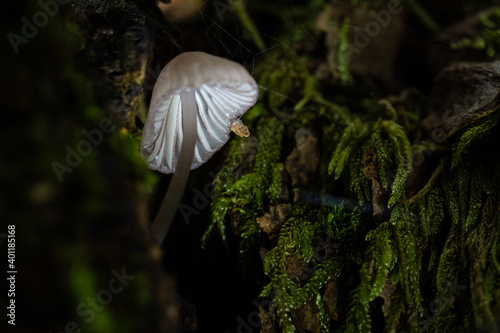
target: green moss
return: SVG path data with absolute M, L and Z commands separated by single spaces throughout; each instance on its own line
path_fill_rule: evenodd
M 323 217 L 305 213 L 306 207 L 296 206 L 292 217 L 285 222 L 280 231 L 279 237 L 275 247 L 267 253 L 263 263 L 265 273 L 270 279 L 270 283 L 262 289 L 260 297 L 271 297 L 276 305 L 276 313 L 283 332 L 295 332 L 295 326 L 292 320 L 291 311 L 300 307 L 310 300 L 314 301 L 318 310 L 321 332 L 329 332 L 329 320 L 321 296 L 321 289 L 333 275 L 337 275 L 341 270 L 342 264 L 338 258 L 332 257 L 318 259 L 313 247 L 314 239 L 327 235 L 328 232 L 321 227 L 327 224 L 341 223 L 348 216 L 340 208 L 327 215 L 327 223 Z M 316 264 L 310 277 L 305 271 L 303 277 L 306 281 L 303 286 L 299 287 L 298 282 L 293 280 L 286 272 L 286 257 L 294 255 L 308 263 L 314 259 Z M 319 222 L 313 223 L 304 219 L 304 215 L 314 218 Z M 326 230 L 333 230 L 333 227 L 328 227 Z
M 260 97 L 266 100 L 266 105 L 271 109 L 277 108 L 281 106 L 292 92 L 294 90 L 303 88 L 308 74 L 304 64 L 291 49 L 284 46 L 279 46 L 274 49 L 267 52 L 255 69 L 254 75 L 258 78 L 259 84 L 266 89 Z
M 341 139 L 331 157 L 328 170 L 337 180 L 346 169 L 351 184 L 350 188 L 360 202 L 367 202 L 371 196 L 370 185 L 362 170 L 363 155 L 370 149 L 375 149 L 379 180 L 385 190 L 389 189 L 388 180 L 393 179 L 391 196 L 388 203 L 391 208 L 399 201 L 404 200 L 405 181 L 411 169 L 411 146 L 403 128 L 394 122 L 388 120 L 384 121 L 380 119 L 374 123 L 362 122 L 360 118 L 355 118 L 343 132 Z
M 388 223 L 384 223 L 375 230 L 369 232 L 366 236 L 366 241 L 372 241 L 366 251 L 365 260 L 361 267 L 360 273 L 361 281 L 353 296 L 352 302 L 350 306 L 347 318 L 346 332 L 369 332 L 371 329 L 371 321 L 369 313 L 369 309 L 370 303 L 379 295 L 382 290 L 384 282 L 396 263 L 397 259 L 395 255 L 397 252 L 395 241 L 393 237 L 393 227 Z
M 134 129 L 132 133 L 123 127 L 118 133 L 112 133 L 109 141 L 111 146 L 117 155 L 129 166 L 132 178 L 138 180 L 138 183 L 141 187 L 138 191 L 151 193 L 159 180 L 159 175 L 148 168 L 140 152 L 141 135 L 141 131 Z
M 499 110 L 494 108 L 451 134 L 445 144 L 419 143 L 423 136 L 420 125 L 427 112 L 425 96 L 410 87 L 397 96 L 382 97 L 364 90 L 355 81 L 349 86 L 349 65 L 344 56 L 348 20 L 340 28 L 336 68 L 339 80 L 321 79 L 308 71 L 308 55 L 302 55 L 289 45 L 281 45 L 258 56 L 255 75 L 263 90 L 259 104 L 245 115 L 254 138 L 231 140 L 227 160 L 215 179 L 210 225 L 203 239 L 204 246 L 209 234 L 217 230 L 224 241 L 230 236 L 227 230 L 230 225 L 243 258 L 259 246 L 268 250 L 261 265 L 268 280 L 259 296 L 272 299 L 275 312 L 268 317 L 285 332 L 295 332 L 300 323 L 294 322 L 296 313 L 314 304 L 319 330 L 327 332 L 334 326 L 345 332 L 369 332 L 382 329 L 388 332 L 450 331 L 455 327 L 463 327 L 463 331 L 496 331 L 500 325 L 494 315 L 499 312 L 500 240 L 498 198 L 500 183 L 498 167 L 500 160 L 494 152 L 498 150 Z M 292 210 L 273 235 L 263 233 L 255 219 L 270 211 L 270 207 L 282 202 L 282 177 L 287 154 L 293 149 L 293 137 L 299 127 L 312 127 L 319 132 L 321 156 L 317 184 L 309 185 L 317 198 L 318 206 L 289 200 Z M 417 1 L 403 1 L 432 33 L 439 27 Z M 330 282 L 339 288 L 340 306 L 349 305 L 346 313 L 330 308 L 324 286 Z M 412 170 L 420 173 L 409 181 L 412 169 L 412 152 L 434 152 L 423 168 Z M 387 214 L 375 219 L 365 207 L 377 203 L 387 208 Z M 346 206 L 324 207 L 323 197 L 345 198 Z M 350 1 L 351 4 L 382 5 L 376 1 Z M 494 14 L 485 25 L 496 27 Z M 256 156 L 252 163 L 247 161 L 247 155 Z M 375 156 L 368 166 L 366 156 Z M 380 297 L 387 302 L 380 306 Z
M 236 14 L 244 28 L 250 35 L 253 41 L 260 51 L 265 50 L 265 45 L 258 31 L 249 16 L 246 9 L 246 1 L 238 0 L 229 0 L 229 4 L 235 9 Z
M 420 1 L 406 0 L 401 1 L 402 5 L 410 9 L 416 17 L 418 17 L 424 27 L 428 29 L 432 33 L 436 33 L 441 29 L 434 19 L 425 9 L 420 3 Z
M 278 202 L 281 195 L 281 172 L 283 165 L 279 162 L 281 149 L 281 141 L 284 131 L 284 125 L 275 118 L 261 119 L 257 127 L 258 137 L 245 139 L 235 138 L 231 143 L 228 157 L 229 161 L 215 177 L 212 204 L 211 222 L 207 231 L 202 238 L 202 243 L 205 247 L 207 238 L 213 230 L 218 229 L 220 235 L 226 243 L 226 220 L 227 216 L 234 213 L 237 217 L 237 223 L 241 231 L 242 244 L 240 242 L 240 252 L 246 253 L 257 238 L 260 231 L 255 220 L 257 216 L 262 216 L 269 206 Z M 241 156 L 246 146 L 252 144 L 250 140 L 257 140 L 258 145 L 253 170 L 238 179 L 234 179 L 234 170 L 243 162 Z
M 419 200 L 419 212 L 422 230 L 427 240 L 424 245 L 424 250 L 429 256 L 429 270 L 435 274 L 435 299 L 436 309 L 432 320 L 426 321 L 426 326 L 432 330 L 450 329 L 463 319 L 455 316 L 457 312 L 464 314 L 464 325 L 488 331 L 497 329 L 498 323 L 492 314 L 499 310 L 495 302 L 496 292 L 493 288 L 498 288 L 498 280 L 492 279 L 493 275 L 500 273 L 496 264 L 498 259 L 497 244 L 499 230 L 494 226 L 498 216 L 498 194 L 499 180 L 496 165 L 498 158 L 494 157 L 492 161 L 478 164 L 476 155 L 482 152 L 477 146 L 487 144 L 498 121 L 498 110 L 470 124 L 457 135 L 451 148 L 452 158 L 443 163 L 444 172 L 436 174 L 430 191 Z M 434 245 L 426 249 L 425 244 L 438 244 L 443 235 L 446 239 L 442 248 Z M 471 302 L 458 301 L 465 297 L 471 297 Z M 490 283 L 485 283 L 485 272 L 489 275 Z M 470 276 L 469 283 L 463 276 Z M 445 221 L 451 224 L 449 228 Z
M 460 136 L 458 144 L 454 145 L 453 150 L 454 148 L 452 163 L 452 168 L 455 168 L 462 159 L 462 156 L 467 150 L 470 147 L 481 140 L 482 136 L 486 133 L 497 124 L 500 117 L 500 113 L 497 109 L 491 116 L 482 117 L 479 121 L 475 122 L 471 127 L 466 128 Z
M 348 46 L 349 41 L 348 34 L 350 30 L 350 22 L 349 18 L 345 18 L 342 23 L 340 28 L 338 31 L 338 42 L 337 47 L 335 51 L 335 62 L 329 65 L 333 67 L 331 70 L 334 77 L 336 79 L 338 78 L 343 85 L 351 84 L 353 81 L 349 68 L 349 64 L 350 60 L 348 56 Z
M 481 52 L 488 58 L 493 59 L 500 48 L 499 38 L 500 36 L 500 7 L 494 7 L 478 15 L 481 26 L 477 35 L 470 38 L 465 38 L 450 45 L 452 49 L 468 49 Z
M 71 259 L 75 258 L 79 258 L 79 260 L 74 262 L 74 263 L 68 271 L 68 281 L 69 281 L 77 299 L 84 300 L 88 297 L 95 296 L 98 290 L 96 277 L 94 276 L 92 268 L 84 261 L 85 257 L 82 250 L 80 250 L 67 246 L 64 251 L 68 254 L 71 253 Z M 69 260 L 70 258 L 66 258 Z

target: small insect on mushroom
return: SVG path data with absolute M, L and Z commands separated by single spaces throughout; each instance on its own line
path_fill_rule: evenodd
M 234 121 L 231 127 L 231 131 L 232 131 L 237 135 L 241 137 L 249 137 L 250 133 L 248 127 L 244 125 L 240 119 Z
M 228 141 L 232 128 L 238 135 L 249 136 L 248 128 L 241 123 L 240 116 L 256 103 L 258 95 L 258 87 L 255 81 L 243 66 L 235 62 L 201 52 L 185 52 L 172 59 L 162 70 L 154 87 L 149 111 L 143 131 L 141 151 L 149 168 L 164 173 L 174 173 L 164 200 L 152 225 L 152 231 L 161 245 L 172 222 L 183 194 L 190 170 L 198 167 L 204 163 Z

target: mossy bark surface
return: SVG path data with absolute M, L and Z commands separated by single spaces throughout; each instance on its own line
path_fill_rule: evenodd
M 152 2 L 114 1 L 71 1 L 65 5 L 50 1 L 53 15 L 30 36 L 17 46 L 18 52 L 4 39 L 2 50 L 2 67 L 6 70 L 2 87 L 2 97 L 9 124 L 2 130 L 1 205 L 2 234 L 6 232 L 8 225 L 14 225 L 16 232 L 16 252 L 15 325 L 1 325 L 12 332 L 176 332 L 181 327 L 179 317 L 182 301 L 176 296 L 176 281 L 165 273 L 161 265 L 161 253 L 152 241 L 148 230 L 149 190 L 158 178 L 146 168 L 138 151 L 140 137 L 135 126 L 135 112 L 144 94 L 144 85 L 153 47 L 163 40 L 176 38 L 167 26 L 152 28 L 153 15 L 161 16 Z M 2 4 L 2 21 L 7 33 L 12 32 L 23 38 L 23 17 L 30 21 L 45 10 L 35 1 L 24 1 L 7 8 Z

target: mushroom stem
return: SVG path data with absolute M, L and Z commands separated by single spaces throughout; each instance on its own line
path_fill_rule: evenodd
M 151 228 L 154 236 L 157 240 L 158 245 L 162 244 L 171 226 L 182 198 L 189 175 L 194 154 L 197 127 L 196 124 L 196 115 L 198 111 L 196 101 L 194 88 L 181 93 L 181 103 L 182 107 L 185 111 L 182 116 L 182 143 L 177 164 L 175 168 L 175 172 L 172 178 L 161 206 L 154 220 Z

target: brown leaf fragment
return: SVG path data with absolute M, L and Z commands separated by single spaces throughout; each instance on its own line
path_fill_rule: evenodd
M 314 300 L 307 300 L 306 304 L 292 311 L 292 318 L 293 322 L 296 326 L 297 332 L 320 332 L 320 326 L 317 307 L 313 301 Z
M 275 329 L 276 317 L 276 313 L 274 304 L 275 303 L 262 301 L 260 306 L 259 309 L 260 310 L 259 314 L 260 322 L 261 322 L 260 333 L 274 333 L 278 331 Z M 268 303 L 269 304 L 264 304 L 264 303 Z M 267 307 L 265 306 L 268 305 Z
M 298 129 L 295 134 L 296 146 L 292 152 L 288 157 L 286 161 L 286 169 L 292 179 L 292 186 L 306 186 L 313 178 L 317 170 L 320 158 L 317 135 L 312 129 L 302 127 Z
M 334 321 L 339 321 L 339 297 L 338 282 L 335 276 L 332 276 L 329 281 L 326 285 L 325 290 L 323 297 L 323 301 L 330 318 Z
M 261 217 L 257 217 L 257 222 L 263 231 L 271 238 L 276 237 L 278 233 L 280 225 L 291 215 L 291 204 L 278 204 L 278 205 L 270 207 L 270 211 Z
M 391 308 L 391 299 L 393 294 L 396 289 L 396 283 L 392 282 L 389 277 L 387 277 L 384 285 L 382 291 L 379 296 L 384 300 L 384 304 L 382 306 L 382 311 L 385 318 L 389 315 Z
M 291 254 L 286 257 L 285 262 L 285 268 L 287 275 L 301 287 L 305 281 L 309 278 L 312 271 L 314 271 L 310 267 L 306 261 L 300 258 L 295 254 Z
M 373 214 L 374 221 L 379 222 L 383 221 L 384 217 L 389 216 L 389 212 L 387 206 L 388 199 L 388 195 L 383 189 L 379 181 L 377 164 L 376 163 L 376 153 L 374 148 L 369 148 L 365 154 L 362 162 L 364 175 L 371 181 L 372 196 Z

